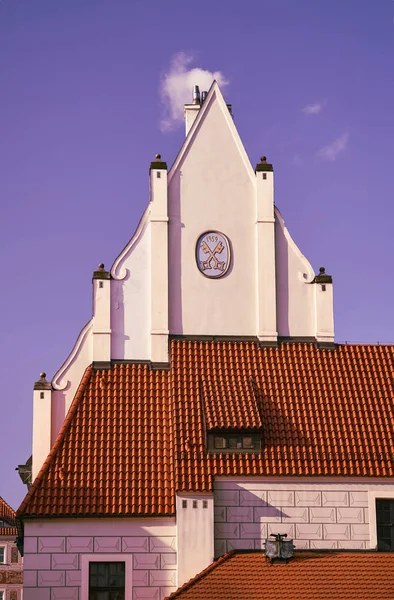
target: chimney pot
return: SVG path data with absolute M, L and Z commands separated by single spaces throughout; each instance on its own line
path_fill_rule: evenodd
M 198 84 L 193 87 L 193 104 L 200 104 L 201 102 L 200 92 Z

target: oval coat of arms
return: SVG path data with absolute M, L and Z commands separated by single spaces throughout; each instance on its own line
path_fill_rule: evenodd
M 230 265 L 230 246 L 227 237 L 222 233 L 215 231 L 207 231 L 199 236 L 196 246 L 196 259 L 197 265 L 201 273 L 210 278 L 218 278 L 223 276 L 227 271 Z

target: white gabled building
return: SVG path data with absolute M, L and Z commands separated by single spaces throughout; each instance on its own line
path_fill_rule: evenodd
M 274 170 L 264 156 L 253 169 L 217 82 L 201 100 L 197 89 L 193 103 L 185 107 L 186 139 L 170 170 L 159 154 L 150 165 L 150 201 L 134 235 L 107 272 L 102 264 L 93 274 L 93 316 L 81 332 L 70 355 L 49 383 L 43 373 L 34 390 L 33 449 L 33 485 L 17 513 L 24 540 L 25 572 L 24 600 L 87 600 L 112 590 L 125 599 L 163 599 L 229 549 L 260 549 L 270 533 L 287 533 L 303 549 L 394 549 L 386 514 L 394 513 L 392 387 L 394 348 L 390 346 L 340 346 L 335 344 L 332 279 L 322 268 L 317 275 L 292 239 L 274 202 Z

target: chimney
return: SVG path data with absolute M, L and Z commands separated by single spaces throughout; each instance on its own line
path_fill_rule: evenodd
M 287 534 L 271 534 L 271 538 L 272 537 L 276 538 L 273 540 L 267 538 L 265 543 L 266 555 L 267 560 L 271 563 L 287 563 L 294 555 L 294 547 L 292 538 L 287 540 Z
M 195 85 L 193 88 L 192 100 L 192 104 L 186 104 L 184 110 L 185 121 L 186 129 L 186 136 L 187 136 L 196 118 L 201 107 L 201 98 L 199 86 Z M 206 92 L 203 92 L 204 101 L 206 96 Z

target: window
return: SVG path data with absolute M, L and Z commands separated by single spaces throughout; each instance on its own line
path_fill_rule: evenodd
M 261 449 L 261 441 L 260 434 L 256 433 L 223 433 L 219 434 L 210 434 L 208 442 L 209 448 L 210 451 L 217 452 L 223 451 L 239 453 L 240 452 L 259 452 Z
M 187 500 L 182 500 L 182 508 L 187 508 Z
M 18 551 L 17 547 L 13 546 L 11 549 L 11 563 L 18 563 L 19 561 Z
M 377 536 L 377 547 L 378 551 L 390 552 L 394 551 L 394 500 L 390 499 L 377 499 L 376 502 Z
M 89 600 L 125 600 L 125 562 L 90 562 L 89 567 Z
M 197 500 L 193 500 L 193 504 L 192 505 L 195 510 L 197 507 Z
M 0 546 L 0 564 L 6 562 L 6 557 L 5 548 L 4 546 Z M 1 600 L 1 597 L 0 599 Z
M 0 600 L 5 600 L 5 595 L 4 591 L 0 591 Z
M 203 509 L 207 509 L 208 507 L 208 502 L 207 500 L 203 500 Z

